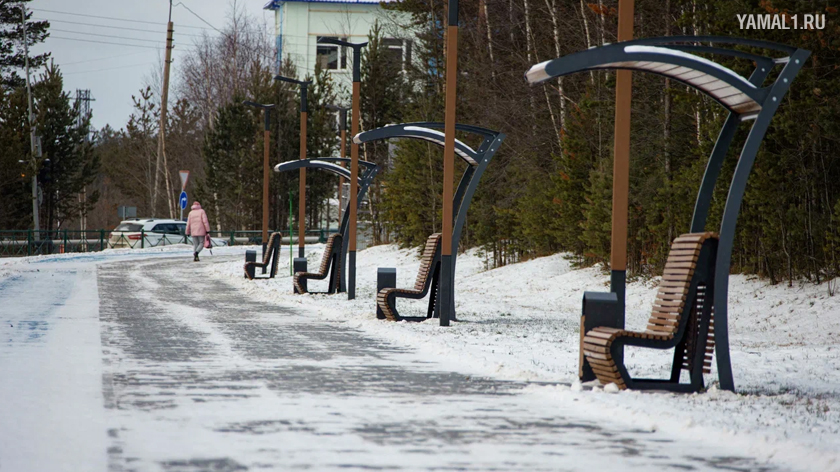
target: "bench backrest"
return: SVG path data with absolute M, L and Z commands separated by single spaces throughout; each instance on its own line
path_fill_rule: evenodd
M 275 232 L 270 235 L 265 251 L 262 264 L 266 265 L 268 264 L 273 253 L 272 249 L 274 248 L 275 239 L 281 237 L 280 232 Z
M 336 240 L 340 238 L 340 233 L 334 233 L 328 237 L 326 243 L 319 270 L 319 275 L 324 275 L 328 269 L 334 245 Z
M 681 319 L 690 315 L 684 311 L 687 298 L 689 294 L 699 255 L 704 242 L 711 238 L 718 239 L 718 234 L 710 232 L 690 233 L 682 235 L 674 240 L 664 269 L 662 278 L 646 331 L 653 334 L 674 336 L 679 328 Z
M 433 268 L 432 265 L 436 252 L 441 242 L 441 233 L 434 233 L 427 240 L 422 257 L 421 264 L 415 283 L 414 290 L 422 291 L 425 287 L 427 280 L 431 275 L 430 273 Z

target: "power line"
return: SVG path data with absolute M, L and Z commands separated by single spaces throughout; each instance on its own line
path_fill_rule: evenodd
M 55 31 L 67 33 L 79 34 L 83 35 L 92 36 L 121 39 L 154 43 L 161 44 L 165 42 L 156 40 L 127 37 L 115 35 L 107 35 L 92 33 L 68 30 L 57 29 L 51 28 L 51 31 Z
M 138 45 L 133 44 L 119 43 L 101 41 L 93 40 L 87 40 L 83 39 L 54 36 L 50 35 L 50 39 L 57 39 L 75 41 L 93 43 L 113 45 L 132 47 L 149 49 L 160 50 L 164 49 L 164 47 L 158 47 Z
M 109 68 L 105 68 L 93 70 L 66 72 L 62 75 L 69 75 L 86 73 L 90 73 L 123 69 L 143 66 L 152 65 L 156 63 L 150 62 L 145 63 L 124 66 Z
M 112 17 L 76 13 L 52 10 L 38 8 L 38 9 L 33 8 L 32 10 L 53 13 L 84 17 L 128 22 L 135 23 L 148 24 L 160 26 L 165 26 L 165 24 L 159 22 L 155 22 L 132 19 L 128 19 Z M 205 27 L 195 26 L 181 25 L 182 28 L 205 29 L 209 29 Z
M 179 3 L 174 6 L 181 6 L 184 8 L 200 20 L 209 26 L 214 30 L 220 33 L 222 33 L 223 32 L 205 20 L 197 14 L 184 4 L 180 1 Z
M 154 30 L 142 29 L 119 26 L 113 26 L 71 21 L 67 20 L 60 20 L 44 18 L 33 18 L 37 20 L 41 20 L 78 25 L 98 27 L 112 29 L 116 29 L 126 31 L 133 31 L 160 34 L 166 34 L 165 24 L 162 30 Z M 181 36 L 186 36 L 200 38 L 204 36 L 198 34 L 178 33 Z
M 61 64 L 62 67 L 65 66 L 80 64 L 105 60 L 124 57 L 136 55 L 144 53 L 142 52 L 135 52 L 137 53 L 125 54 L 111 56 L 100 58 L 92 59 Z

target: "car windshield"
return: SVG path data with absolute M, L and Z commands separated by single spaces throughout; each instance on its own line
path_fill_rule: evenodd
M 114 231 L 121 232 L 136 232 L 142 230 L 142 225 L 138 224 L 128 223 L 124 223 L 119 225 L 118 225 Z

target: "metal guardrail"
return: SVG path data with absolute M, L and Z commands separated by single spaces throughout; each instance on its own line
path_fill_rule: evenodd
M 116 238 L 112 238 L 112 230 L 55 230 L 51 231 L 41 230 L 0 230 L 0 257 L 22 257 L 36 255 L 95 252 L 115 248 L 144 248 L 169 246 L 177 244 L 191 244 L 192 240 L 189 236 L 172 234 L 150 233 L 141 230 L 139 235 L 127 236 L 121 232 Z M 222 240 L 227 245 L 259 245 L 262 241 L 262 232 L 258 230 L 249 230 L 237 231 L 210 231 L 211 237 L 216 240 Z M 325 242 L 332 231 L 326 229 L 306 230 L 306 243 Z M 289 230 L 277 231 L 284 235 L 284 242 L 288 244 Z M 293 242 L 297 234 L 293 233 Z

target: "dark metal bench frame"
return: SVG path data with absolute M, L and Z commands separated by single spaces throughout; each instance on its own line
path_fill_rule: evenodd
M 503 133 L 471 125 L 457 124 L 455 130 L 482 136 L 482 141 L 476 150 L 461 141 L 456 140 L 454 153 L 468 164 L 462 176 L 453 198 L 454 220 L 452 239 L 451 278 L 449 284 L 452 295 L 451 320 L 456 320 L 454 305 L 454 278 L 460 240 L 466 220 L 467 213 L 480 180 L 488 165 L 506 137 Z M 360 133 L 352 139 L 357 144 L 380 140 L 406 138 L 428 141 L 444 147 L 444 134 L 436 130 L 445 128 L 443 122 L 414 122 L 387 126 Z M 436 278 L 435 293 L 440 290 L 439 284 L 440 280 Z M 438 317 L 439 309 L 436 308 L 434 317 Z
M 246 277 L 250 280 L 269 278 L 274 278 L 277 272 L 277 268 L 280 249 L 281 234 L 276 232 L 270 235 L 266 248 L 266 252 L 263 258 L 263 262 L 246 262 L 244 268 Z M 263 268 L 270 264 L 270 268 L 268 277 L 257 277 L 254 269 L 259 268 Z M 253 270 L 248 270 L 250 266 Z
M 275 172 L 285 172 L 305 168 L 322 169 L 349 180 L 351 176 L 350 170 L 337 164 L 350 164 L 350 158 L 327 157 L 293 160 L 281 163 L 274 167 Z M 329 271 L 339 270 L 339 285 L 336 293 L 346 292 L 346 271 L 340 269 L 346 266 L 348 246 L 349 212 L 350 201 L 348 200 L 343 211 L 338 232 L 341 236 L 341 244 L 339 262 L 339 266 L 331 265 Z M 368 189 L 372 183 L 379 170 L 378 166 L 371 162 L 359 160 L 360 172 L 358 179 L 357 210 L 361 204 Z
M 729 273 L 737 220 L 748 180 L 758 151 L 772 119 L 791 84 L 810 55 L 810 51 L 772 42 L 717 36 L 674 36 L 626 41 L 575 53 L 533 66 L 526 74 L 526 79 L 533 84 L 568 74 L 605 69 L 628 69 L 662 75 L 684 83 L 711 97 L 723 105 L 730 112 L 721 130 L 708 162 L 696 201 L 690 232 L 704 232 L 714 189 L 722 166 L 738 127 L 742 122 L 753 121 L 739 158 L 729 189 L 719 233 L 720 237 L 714 268 L 715 351 L 720 388 L 735 391 L 729 351 L 727 306 Z M 746 83 L 737 73 L 692 53 L 713 54 L 747 59 L 755 62 L 755 68 Z M 725 102 L 727 98 L 713 90 L 707 90 L 687 78 L 691 73 L 703 75 L 722 83 L 748 98 L 742 106 Z M 614 327 L 624 328 L 624 284 L 622 283 L 617 299 L 613 305 Z M 736 49 L 711 46 L 703 44 L 726 44 L 782 52 L 787 56 L 774 58 Z M 680 67 L 667 70 L 652 70 L 644 67 L 651 63 L 661 63 Z M 783 66 L 776 80 L 766 86 L 762 86 L 776 66 Z M 627 51 L 627 46 L 655 46 L 656 50 Z M 621 352 L 615 359 L 621 360 Z

